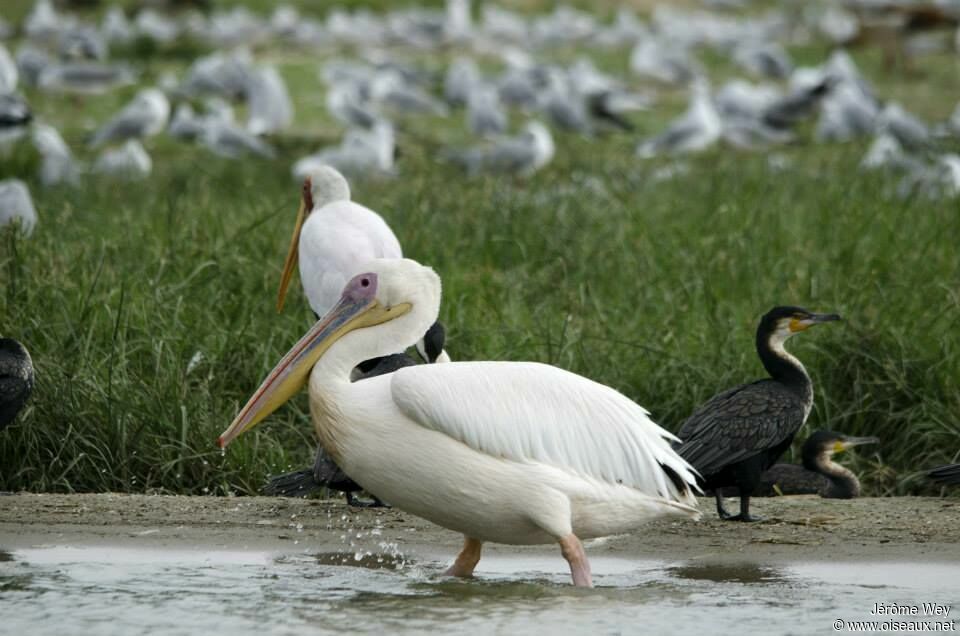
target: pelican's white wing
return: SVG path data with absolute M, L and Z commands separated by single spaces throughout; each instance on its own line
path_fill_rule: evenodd
M 402 251 L 398 240 L 385 221 L 376 213 L 361 205 L 348 201 L 335 201 L 313 211 L 307 218 L 302 228 L 299 246 L 299 258 L 300 276 L 304 291 L 313 311 L 322 316 L 337 302 L 346 283 L 354 276 L 361 273 L 360 268 L 371 260 L 377 258 L 402 258 Z
M 445 434 L 484 454 L 522 462 L 536 462 L 567 470 L 604 482 L 618 483 L 671 500 L 687 502 L 696 485 L 693 469 L 671 449 L 670 442 L 677 439 L 649 419 L 647 411 L 614 389 L 552 366 L 534 363 L 500 362 L 464 362 L 439 365 L 420 365 L 395 371 L 391 383 L 392 398 L 403 413 L 420 425 Z M 679 488 L 663 468 L 667 468 L 690 487 Z

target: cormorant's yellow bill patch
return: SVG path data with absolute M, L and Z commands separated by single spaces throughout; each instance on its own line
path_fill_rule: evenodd
M 824 322 L 837 321 L 842 319 L 838 314 L 817 314 L 813 313 L 807 314 L 800 313 L 793 315 L 788 324 L 788 327 L 791 333 L 795 333 L 803 331 L 816 324 Z

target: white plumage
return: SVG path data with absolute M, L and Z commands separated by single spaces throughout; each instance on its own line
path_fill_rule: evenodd
M 539 462 L 610 484 L 620 484 L 667 498 L 679 498 L 678 490 L 658 467 L 665 464 L 679 474 L 686 469 L 685 463 L 670 450 L 669 442 L 677 439 L 652 422 L 647 411 L 612 388 L 550 365 L 526 362 L 464 362 L 453 364 L 449 369 L 436 366 L 401 370 L 391 382 L 391 395 L 403 414 L 420 425 L 443 433 L 475 449 L 492 456 L 519 462 Z
M 663 516 L 696 517 L 693 470 L 668 447 L 669 434 L 647 418 L 643 410 L 615 390 L 547 365 L 504 362 L 459 362 L 405 368 L 389 375 L 351 384 L 322 359 L 311 376 L 311 408 L 319 437 L 341 467 L 369 492 L 397 507 L 477 540 L 520 545 L 550 543 L 571 535 L 584 539 L 634 531 L 646 521 Z M 688 486 L 681 494 L 660 465 L 667 464 Z

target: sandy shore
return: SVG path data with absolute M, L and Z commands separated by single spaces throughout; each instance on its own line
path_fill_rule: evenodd
M 453 555 L 462 541 L 459 535 L 407 514 L 394 510 L 349 508 L 339 500 L 157 496 L 113 494 L 68 495 L 18 494 L 0 497 L 0 550 L 55 545 L 77 546 L 106 545 L 151 548 L 239 549 L 345 551 L 351 542 L 371 548 L 388 541 L 406 554 L 443 559 Z M 589 542 L 588 553 L 635 558 L 788 561 L 814 560 L 855 561 L 960 561 L 960 500 L 927 498 L 868 498 L 844 501 L 807 496 L 756 500 L 754 512 L 768 517 L 764 523 L 745 524 L 718 521 L 711 500 L 702 499 L 703 521 L 665 521 L 653 523 L 633 534 Z M 490 553 L 505 554 L 554 550 L 553 546 L 522 547 L 493 545 Z

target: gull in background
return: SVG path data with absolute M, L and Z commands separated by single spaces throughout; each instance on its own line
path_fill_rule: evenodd
M 791 128 L 813 116 L 819 109 L 823 100 L 830 91 L 835 82 L 831 76 L 816 79 L 812 84 L 796 86 L 786 94 L 781 96 L 767 104 L 762 115 L 763 122 L 774 128 L 783 129 Z
M 479 68 L 473 58 L 463 57 L 457 57 L 449 64 L 444 81 L 444 99 L 453 106 L 462 106 L 466 105 L 472 91 L 483 84 Z
M 39 78 L 44 69 L 54 64 L 53 60 L 45 50 L 37 47 L 29 43 L 24 43 L 17 49 L 16 58 L 17 68 L 21 78 L 26 85 L 35 86 L 39 83 Z
M 106 40 L 96 28 L 85 25 L 78 25 L 61 33 L 59 44 L 59 55 L 62 60 L 92 60 L 101 61 L 106 59 L 108 55 L 108 45 Z
M 273 133 L 286 129 L 292 124 L 294 115 L 293 106 L 285 83 L 277 70 L 274 66 L 262 66 L 252 70 L 248 78 L 245 90 L 248 112 L 247 130 L 254 135 Z
M 498 92 L 495 86 L 483 84 L 478 84 L 471 89 L 467 102 L 466 114 L 468 129 L 474 134 L 480 136 L 488 136 L 506 133 L 508 126 L 508 115 L 501 105 Z
M 9 152 L 16 142 L 24 136 L 33 117 L 32 111 L 23 97 L 16 93 L 0 94 L 0 153 Z
M 98 147 L 105 144 L 125 141 L 129 139 L 142 139 L 155 135 L 165 129 L 170 112 L 170 104 L 163 92 L 155 88 L 147 88 L 138 92 L 132 101 L 94 133 L 89 142 L 90 147 Z
M 895 136 L 885 132 L 881 132 L 874 139 L 860 163 L 861 169 L 872 170 L 884 168 L 909 168 L 914 162 L 905 153 L 902 146 Z
M 0 42 L 0 94 L 7 94 L 15 91 L 18 84 L 19 74 L 17 65 L 4 45 Z
M 650 78 L 668 84 L 684 84 L 691 81 L 700 74 L 699 66 L 686 48 L 674 45 L 665 41 L 654 38 L 650 38 L 642 41 L 635 46 L 631 53 L 629 63 L 630 69 L 635 75 L 646 78 Z
M 32 111 L 23 97 L 15 93 L 0 94 L 0 139 L 7 139 L 20 136 L 32 119 Z
M 127 18 L 122 8 L 118 6 L 111 6 L 106 12 L 102 21 L 100 30 L 107 42 L 124 44 L 129 42 L 134 39 L 135 35 L 133 27 Z
M 548 80 L 546 89 L 539 94 L 540 108 L 555 127 L 568 131 L 588 135 L 592 132 L 592 127 L 584 97 L 577 87 L 568 81 L 566 74 L 559 69 L 550 69 L 547 76 Z
M 398 114 L 426 114 L 444 116 L 449 113 L 446 105 L 418 86 L 409 83 L 397 69 L 389 68 L 377 72 L 372 79 L 370 85 L 370 93 L 373 103 L 386 110 L 392 111 Z
M 167 128 L 167 133 L 173 138 L 190 141 L 201 140 L 207 128 L 217 123 L 221 123 L 233 125 L 235 121 L 233 109 L 229 103 L 218 97 L 211 97 L 204 101 L 204 114 L 198 115 L 188 103 L 180 103 L 176 108 Z
M 134 21 L 134 25 L 137 33 L 151 40 L 164 44 L 173 42 L 180 36 L 181 30 L 177 22 L 155 10 L 148 8 L 139 10 Z
M 793 135 L 789 130 L 770 126 L 764 119 L 764 115 L 768 108 L 781 98 L 780 91 L 772 85 L 757 85 L 741 80 L 731 80 L 718 91 L 714 98 L 714 103 L 722 121 L 722 137 L 727 143 L 736 148 L 750 150 L 764 148 L 793 141 Z
M 639 20 L 634 10 L 628 7 L 620 6 L 617 10 L 613 22 L 608 26 L 600 28 L 593 36 L 592 42 L 601 48 L 618 48 L 632 46 L 651 35 L 649 30 L 644 23 Z
M 76 185 L 79 181 L 79 171 L 71 152 L 58 131 L 52 126 L 45 124 L 36 124 L 33 128 L 33 144 L 41 156 L 40 179 L 45 186 L 64 184 Z
M 665 131 L 642 142 L 637 149 L 637 155 L 642 158 L 652 158 L 659 155 L 693 153 L 705 150 L 718 142 L 723 130 L 723 122 L 712 101 L 709 86 L 704 79 L 698 78 L 693 85 L 690 103 L 685 113 L 671 123 Z
M 246 92 L 253 66 L 251 57 L 248 51 L 241 49 L 228 54 L 219 52 L 194 60 L 180 86 L 180 91 L 187 96 L 215 95 L 232 100 L 242 99 Z
M 25 236 L 31 236 L 37 221 L 37 214 L 29 190 L 24 182 L 18 179 L 7 179 L 0 182 L 0 228 L 17 222 Z
M 931 133 L 927 125 L 917 117 L 905 110 L 903 106 L 896 102 L 888 102 L 880 113 L 877 122 L 878 130 L 889 133 L 899 141 L 903 146 L 912 150 L 922 149 L 929 145 L 931 138 Z
M 394 171 L 394 161 L 396 149 L 395 135 L 393 125 L 387 121 L 381 120 L 368 130 L 359 128 L 348 130 L 340 145 L 325 148 L 314 154 L 302 158 L 296 162 L 293 168 L 294 179 L 302 181 L 321 166 L 329 166 L 335 168 L 346 175 L 362 175 L 367 174 L 392 175 Z
M 135 80 L 135 73 L 128 67 L 121 64 L 110 64 L 80 61 L 81 62 L 54 63 L 44 67 L 37 77 L 37 85 L 41 90 L 73 93 L 85 95 L 98 95 L 118 87 L 133 84 Z
M 329 86 L 325 97 L 327 110 L 333 117 L 346 126 L 366 128 L 372 127 L 381 117 L 369 101 L 363 97 L 361 87 L 353 82 L 347 81 L 335 83 Z
M 748 72 L 756 76 L 777 79 L 786 79 L 790 74 L 793 66 L 788 54 L 781 44 L 773 42 L 766 42 L 748 41 L 738 45 L 733 52 L 733 61 Z
M 846 141 L 856 137 L 873 134 L 877 127 L 877 121 L 880 114 L 879 106 L 854 83 L 844 81 L 835 86 L 823 101 L 820 116 L 816 126 L 815 136 L 818 141 Z
M 236 159 L 248 155 L 254 155 L 266 158 L 274 158 L 276 154 L 273 148 L 268 143 L 227 119 L 215 118 L 207 120 L 200 138 L 201 143 L 215 154 L 225 158 Z
M 148 177 L 152 169 L 152 160 L 138 140 L 134 139 L 129 139 L 121 146 L 117 148 L 107 149 L 100 154 L 95 161 L 93 167 L 94 172 L 106 175 L 134 180 Z
M 60 15 L 56 12 L 52 2 L 48 0 L 37 0 L 32 9 L 25 19 L 23 25 L 23 31 L 29 40 L 48 42 L 54 42 L 62 31 L 74 25 L 76 21 L 72 16 Z
M 527 123 L 521 133 L 514 137 L 502 138 L 489 145 L 479 146 L 462 151 L 453 152 L 448 155 L 454 162 L 462 165 L 471 176 L 486 173 L 508 173 L 529 176 L 548 164 L 554 158 L 555 148 L 553 138 L 546 126 L 538 121 L 532 121 Z

